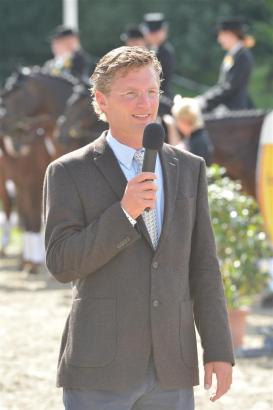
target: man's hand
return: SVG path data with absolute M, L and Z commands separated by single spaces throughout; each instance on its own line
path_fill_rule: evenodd
M 130 180 L 127 184 L 124 195 L 121 201 L 121 206 L 131 217 L 135 219 L 147 208 L 152 208 L 152 209 L 156 207 L 156 192 L 158 188 L 155 183 L 155 179 L 157 178 L 156 174 L 151 172 L 143 172 L 138 175 Z
M 207 390 L 211 388 L 212 382 L 212 376 L 214 372 L 216 375 L 217 383 L 217 387 L 216 392 L 209 398 L 213 403 L 226 393 L 229 389 L 231 385 L 232 381 L 232 364 L 225 362 L 210 362 L 205 364 L 204 386 Z

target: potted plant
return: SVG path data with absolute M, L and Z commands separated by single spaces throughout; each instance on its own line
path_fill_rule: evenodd
M 273 254 L 266 236 L 262 219 L 256 200 L 242 192 L 240 183 L 229 179 L 225 174 L 225 170 L 215 165 L 208 170 L 208 180 L 209 184 L 208 188 L 209 200 L 212 222 L 215 235 L 217 249 L 223 280 L 229 313 L 230 322 L 233 339 L 234 347 L 237 348 L 241 346 L 244 331 L 247 308 L 253 301 L 255 296 L 265 289 L 269 277 L 268 272 L 263 270 L 259 261 Z M 233 324 L 239 320 L 241 326 L 239 330 Z

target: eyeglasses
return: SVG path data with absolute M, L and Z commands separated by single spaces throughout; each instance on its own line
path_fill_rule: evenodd
M 147 99 L 152 101 L 158 99 L 163 93 L 163 91 L 162 90 L 158 90 L 153 89 L 142 92 L 135 90 L 129 90 L 122 93 L 118 93 L 118 95 L 127 101 L 135 101 L 139 99 L 140 97 L 145 96 Z

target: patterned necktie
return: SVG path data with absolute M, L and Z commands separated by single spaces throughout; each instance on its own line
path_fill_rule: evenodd
M 150 236 L 154 249 L 156 249 L 159 240 L 159 236 L 157 224 L 157 220 L 156 209 L 151 209 L 148 211 L 143 211 L 142 216 Z M 137 172 L 138 174 L 142 172 L 142 168 L 144 157 L 144 151 L 142 150 L 138 150 L 140 151 L 136 151 L 134 155 L 134 159 L 137 165 Z

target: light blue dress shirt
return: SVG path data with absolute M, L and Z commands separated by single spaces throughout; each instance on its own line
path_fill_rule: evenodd
M 137 164 L 134 159 L 135 149 L 121 143 L 112 136 L 109 130 L 106 137 L 107 142 L 112 150 L 127 180 L 128 181 L 137 175 Z M 157 193 L 156 208 L 157 222 L 158 232 L 160 236 L 163 222 L 164 206 L 164 195 L 163 178 L 162 169 L 160 161 L 159 155 L 157 155 L 155 171 L 157 178 L 156 183 L 158 187 Z

